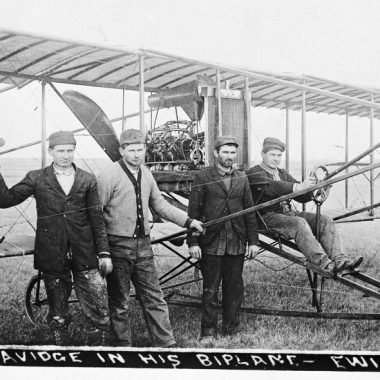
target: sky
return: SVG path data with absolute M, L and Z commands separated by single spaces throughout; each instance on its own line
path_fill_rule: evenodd
M 376 0 L 205 0 L 64 0 L 1 0 L 0 25 L 5 28 L 64 38 L 136 48 L 151 48 L 196 58 L 278 72 L 308 73 L 360 84 L 380 87 L 380 34 L 377 29 L 380 12 L 380 3 Z
M 0 25 L 5 28 L 64 38 L 136 48 L 151 48 L 196 58 L 278 72 L 308 73 L 355 83 L 380 87 L 380 34 L 377 29 L 380 12 L 380 3 L 376 0 L 205 0 L 64 0 L 1 0 Z
M 131 48 L 149 48 L 201 60 L 279 73 L 309 74 L 348 83 L 380 88 L 380 36 L 378 25 L 380 17 L 380 0 L 210 0 L 64 0 L 1 0 L 0 27 L 50 37 Z M 2 149 L 13 147 L 39 137 L 41 89 L 37 85 L 32 85 L 11 95 L 0 94 L 0 137 L 4 137 L 8 143 Z M 307 132 L 308 158 L 313 159 L 319 158 L 341 160 L 344 154 L 344 117 L 316 117 L 310 113 Z M 253 112 L 253 158 L 257 158 L 260 145 L 264 137 L 270 133 L 285 139 L 285 113 L 280 111 L 270 112 L 256 108 Z M 58 105 L 53 93 L 48 91 L 48 131 L 65 128 L 68 123 L 75 128 L 79 127 L 75 119 L 64 114 L 63 106 Z M 352 142 L 351 153 L 356 155 L 369 146 L 369 120 L 352 118 Z M 84 93 L 96 100 L 110 118 L 120 116 L 122 102 L 111 97 L 108 92 L 84 89 Z M 295 112 L 291 114 L 292 140 L 292 153 L 295 159 L 300 157 L 299 133 L 300 129 L 300 114 Z M 376 121 L 375 136 L 380 138 L 379 127 Z M 38 154 L 35 150 L 27 150 L 25 154 Z M 90 153 L 83 152 L 84 157 Z

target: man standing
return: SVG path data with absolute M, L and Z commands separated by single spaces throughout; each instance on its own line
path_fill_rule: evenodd
M 0 174 L 0 208 L 7 208 L 18 204 L 31 196 L 35 196 L 37 211 L 37 225 L 34 256 L 34 267 L 42 272 L 48 300 L 49 308 L 48 322 L 53 334 L 55 344 L 60 345 L 69 344 L 67 331 L 70 320 L 68 301 L 72 290 L 71 273 L 72 273 L 75 290 L 85 316 L 92 322 L 93 328 L 88 334 L 88 344 L 105 344 L 109 326 L 109 316 L 106 283 L 99 273 L 105 276 L 112 270 L 112 266 L 103 218 L 98 197 L 96 179 L 93 175 L 77 168 L 73 162 L 76 143 L 73 132 L 68 131 L 55 132 L 49 136 L 49 153 L 53 159 L 52 165 L 42 169 L 29 172 L 23 180 L 9 190 Z
M 256 218 L 255 212 L 207 228 L 204 235 L 196 236 L 189 235 L 187 241 L 189 248 L 189 254 L 194 258 L 201 259 L 200 263 L 203 280 L 203 292 L 201 334 L 201 343 L 207 346 L 213 345 L 213 339 L 217 332 L 217 315 L 218 293 L 220 282 L 222 281 L 223 298 L 222 303 L 222 333 L 228 335 L 233 335 L 240 330 L 239 314 L 244 292 L 244 288 L 242 275 L 245 252 L 247 258 L 251 258 L 259 251 Z M 217 139 L 214 146 L 215 165 L 204 170 L 196 175 L 192 185 L 189 203 L 188 213 L 190 217 L 199 219 L 203 222 L 208 222 L 253 206 L 251 194 L 246 176 L 232 167 L 236 157 L 238 145 L 235 139 L 229 136 L 224 136 Z
M 300 250 L 311 263 L 335 274 L 346 269 L 352 270 L 359 266 L 363 260 L 362 256 L 349 259 L 344 252 L 340 236 L 332 219 L 325 215 L 321 215 L 320 222 L 320 243 L 314 236 L 317 229 L 316 214 L 307 212 L 298 212 L 292 209 L 289 201 L 284 203 L 274 205 L 260 211 L 263 223 L 271 230 L 278 232 L 287 239 L 294 239 Z M 290 193 L 306 189 L 315 184 L 315 178 L 307 178 L 304 182 L 300 183 L 293 178 L 286 170 L 278 168 L 281 162 L 282 155 L 286 147 L 278 138 L 268 137 L 264 140 L 262 151 L 262 163 L 249 169 L 246 173 L 250 183 L 254 202 L 263 203 Z M 299 202 L 304 203 L 311 200 L 311 193 L 294 198 Z M 261 188 L 256 184 L 266 184 Z
M 134 129 L 129 129 L 122 132 L 120 139 L 120 151 L 122 158 L 100 173 L 98 177 L 99 193 L 103 208 L 114 270 L 107 279 L 112 332 L 112 344 L 119 346 L 131 346 L 131 330 L 129 305 L 130 281 L 132 281 L 142 308 L 153 345 L 159 347 L 172 347 L 176 345 L 169 317 L 168 308 L 163 296 L 155 266 L 150 238 L 149 213 L 150 208 L 160 217 L 187 228 L 194 228 L 202 232 L 201 222 L 188 218 L 185 212 L 178 209 L 164 200 L 149 169 L 142 165 L 145 157 L 145 139 L 143 133 Z

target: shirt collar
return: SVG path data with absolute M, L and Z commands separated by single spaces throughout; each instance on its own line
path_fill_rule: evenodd
M 215 164 L 215 167 L 219 175 L 223 176 L 228 175 L 232 175 L 233 173 L 233 168 L 231 167 L 230 169 L 226 170 L 224 168 L 217 164 Z
M 279 173 L 278 168 L 271 168 L 268 166 L 267 166 L 263 161 L 260 165 L 262 169 L 263 169 L 270 174 L 274 176 L 275 175 L 279 176 Z
M 55 174 L 69 176 L 73 175 L 75 171 L 75 168 L 72 164 L 71 167 L 69 169 L 65 170 L 61 170 L 57 169 L 54 163 L 53 164 L 53 171 Z
M 134 167 L 130 165 L 124 161 L 124 162 L 128 169 L 132 174 L 137 174 L 139 172 L 140 168 L 140 166 L 136 167 Z

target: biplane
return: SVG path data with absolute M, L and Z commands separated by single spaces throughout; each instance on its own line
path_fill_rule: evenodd
M 240 145 L 236 166 L 243 171 L 252 164 L 252 107 L 259 107 L 285 110 L 286 142 L 288 146 L 290 133 L 289 112 L 296 111 L 301 112 L 301 147 L 302 179 L 306 178 L 306 113 L 311 112 L 346 116 L 345 162 L 334 165 L 336 169 L 329 173 L 326 166 L 319 165 L 314 172 L 320 182 L 306 191 L 314 191 L 318 215 L 331 185 L 345 180 L 345 210 L 335 214 L 334 219 L 338 221 L 372 220 L 378 217 L 376 213 L 375 192 L 376 169 L 380 166 L 374 159 L 374 151 L 380 147 L 374 140 L 374 119 L 380 119 L 380 90 L 351 85 L 312 76 L 302 76 L 261 72 L 250 69 L 199 61 L 148 49 L 129 50 L 125 48 L 61 40 L 0 29 L 0 92 L 5 93 L 28 85 L 36 81 L 41 84 L 41 139 L 19 146 L 0 150 L 0 156 L 37 144 L 41 144 L 41 165 L 46 166 L 46 86 L 50 87 L 83 125 L 73 132 L 87 131 L 112 161 L 119 159 L 118 140 L 112 123 L 121 122 L 124 130 L 126 119 L 139 118 L 139 129 L 146 133 L 146 164 L 152 171 L 161 191 L 169 202 L 185 210 L 194 172 L 212 164 L 214 139 L 221 135 L 233 135 Z M 380 281 L 359 271 L 348 272 L 334 276 L 312 265 L 295 253 L 296 245 L 268 231 L 261 231 L 261 248 L 306 268 L 316 312 L 243 308 L 248 312 L 259 314 L 330 318 L 363 319 L 380 319 L 380 313 L 330 313 L 322 311 L 322 298 L 324 278 L 330 278 L 373 298 L 380 299 Z M 153 243 L 163 245 L 183 260 L 161 276 L 161 283 L 165 290 L 200 280 L 197 262 L 177 251 L 175 247 L 183 244 L 185 232 L 151 215 L 155 222 L 152 231 Z M 123 115 L 111 121 L 96 102 L 76 90 L 76 85 L 112 89 L 120 93 Z M 349 159 L 349 122 L 351 115 L 369 119 L 370 131 L 370 147 L 357 157 Z M 26 311 L 32 322 L 37 323 L 46 316 L 46 301 L 43 297 L 43 285 L 38 274 L 31 280 L 26 293 Z M 370 204 L 358 209 L 348 209 L 348 178 L 369 172 Z M 0 256 L 4 258 L 16 255 L 33 254 L 33 237 L 13 236 L 7 232 L 0 240 Z M 139 111 L 128 115 L 124 114 L 125 94 L 131 92 L 137 95 Z M 175 117 L 157 126 L 157 117 L 168 109 L 175 110 Z M 197 302 L 167 297 L 168 303 L 185 306 L 200 306 Z M 194 278 L 172 284 L 174 278 L 190 269 L 194 269 Z M 273 200 L 271 204 L 294 198 L 303 192 L 298 192 Z M 258 211 L 270 204 L 259 204 L 238 214 Z M 204 227 L 238 216 L 233 214 L 219 220 L 207 222 Z M 58 88 L 61 83 L 75 88 L 62 93 Z M 369 161 L 363 168 L 358 161 L 369 155 Z M 287 149 L 285 166 L 289 170 L 289 153 Z M 359 166 L 355 172 L 347 170 L 353 165 Z

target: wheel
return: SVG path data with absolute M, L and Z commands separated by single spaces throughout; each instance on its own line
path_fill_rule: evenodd
M 323 182 L 329 174 L 327 169 L 325 166 L 321 165 L 317 165 L 311 171 L 309 176 L 315 178 L 317 184 Z M 317 203 L 321 204 L 326 200 L 328 196 L 330 191 L 331 185 L 330 186 L 326 186 L 317 190 L 313 191 L 312 196 L 313 201 Z
M 37 275 L 32 277 L 27 287 L 25 297 L 25 305 L 26 313 L 28 317 L 32 324 L 36 326 L 47 323 L 47 319 L 49 310 L 48 302 L 45 287 L 44 282 L 40 276 Z

